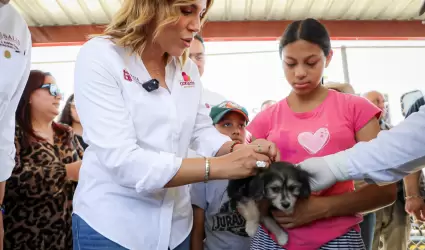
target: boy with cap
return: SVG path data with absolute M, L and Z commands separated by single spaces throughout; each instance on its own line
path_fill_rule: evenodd
M 240 214 L 232 210 L 226 192 L 228 180 L 214 180 L 207 183 L 202 182 L 191 185 L 191 194 L 194 218 L 191 240 L 191 250 L 220 250 L 224 249 L 243 250 L 249 249 L 250 243 L 250 239 L 245 231 L 245 220 Z M 217 130 L 223 134 L 228 136 L 234 141 L 241 143 L 245 143 L 246 130 L 245 127 L 249 120 L 247 110 L 234 102 L 229 101 L 225 101 L 211 108 L 210 115 Z

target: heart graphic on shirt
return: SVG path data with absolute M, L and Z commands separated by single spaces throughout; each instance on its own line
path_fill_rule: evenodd
M 319 128 L 315 133 L 307 132 L 303 132 L 298 135 L 298 141 L 301 146 L 308 152 L 311 154 L 315 154 L 321 150 L 328 142 L 330 138 L 330 134 L 328 129 L 326 128 Z

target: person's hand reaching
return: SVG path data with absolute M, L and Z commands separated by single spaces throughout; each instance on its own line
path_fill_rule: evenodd
M 280 154 L 279 150 L 276 145 L 272 142 L 264 139 L 256 139 L 249 145 L 259 145 L 263 148 L 267 149 L 268 151 L 268 155 L 272 161 L 280 161 Z
M 298 164 L 297 166 L 306 171 L 310 174 L 309 180 L 312 191 L 316 192 L 327 188 L 333 185 L 337 182 L 337 178 L 326 161 L 322 158 L 310 158 Z
M 211 158 L 211 171 L 219 171 L 211 174 L 215 176 L 219 176 L 219 179 L 239 179 L 248 177 L 256 174 L 259 168 L 266 168 L 270 165 L 271 161 L 269 154 L 272 149 L 269 147 L 264 147 L 260 145 L 241 145 L 236 148 L 233 152 L 216 158 Z M 214 168 L 215 165 L 219 168 Z

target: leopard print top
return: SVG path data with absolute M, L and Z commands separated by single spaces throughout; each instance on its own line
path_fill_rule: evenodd
M 4 243 L 5 249 L 27 250 L 72 250 L 72 198 L 76 183 L 66 179 L 65 165 L 83 159 L 83 150 L 78 140 L 70 127 L 66 127 L 66 132 L 55 134 L 54 145 L 47 142 L 32 142 L 28 148 L 22 149 L 21 139 L 24 135 L 23 131 L 17 125 L 15 135 L 16 156 L 15 158 L 16 164 L 11 177 L 6 183 L 6 191 L 4 201 L 6 209 L 4 217 L 4 228 L 5 232 Z

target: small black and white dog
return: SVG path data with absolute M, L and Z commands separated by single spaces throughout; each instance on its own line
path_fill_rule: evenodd
M 273 162 L 268 169 L 261 169 L 257 175 L 243 179 L 235 180 L 230 180 L 227 189 L 227 193 L 232 205 L 233 209 L 237 208 L 240 214 L 245 218 L 246 222 L 245 231 L 252 238 L 256 233 L 261 222 L 271 232 L 275 235 L 277 240 L 280 245 L 285 245 L 288 240 L 288 235 L 276 222 L 272 217 L 269 209 L 268 214 L 261 214 L 258 202 L 262 200 L 268 201 L 272 208 L 288 213 L 292 213 L 297 199 L 309 198 L 311 191 L 309 181 L 309 175 L 306 171 L 302 170 L 287 162 Z

